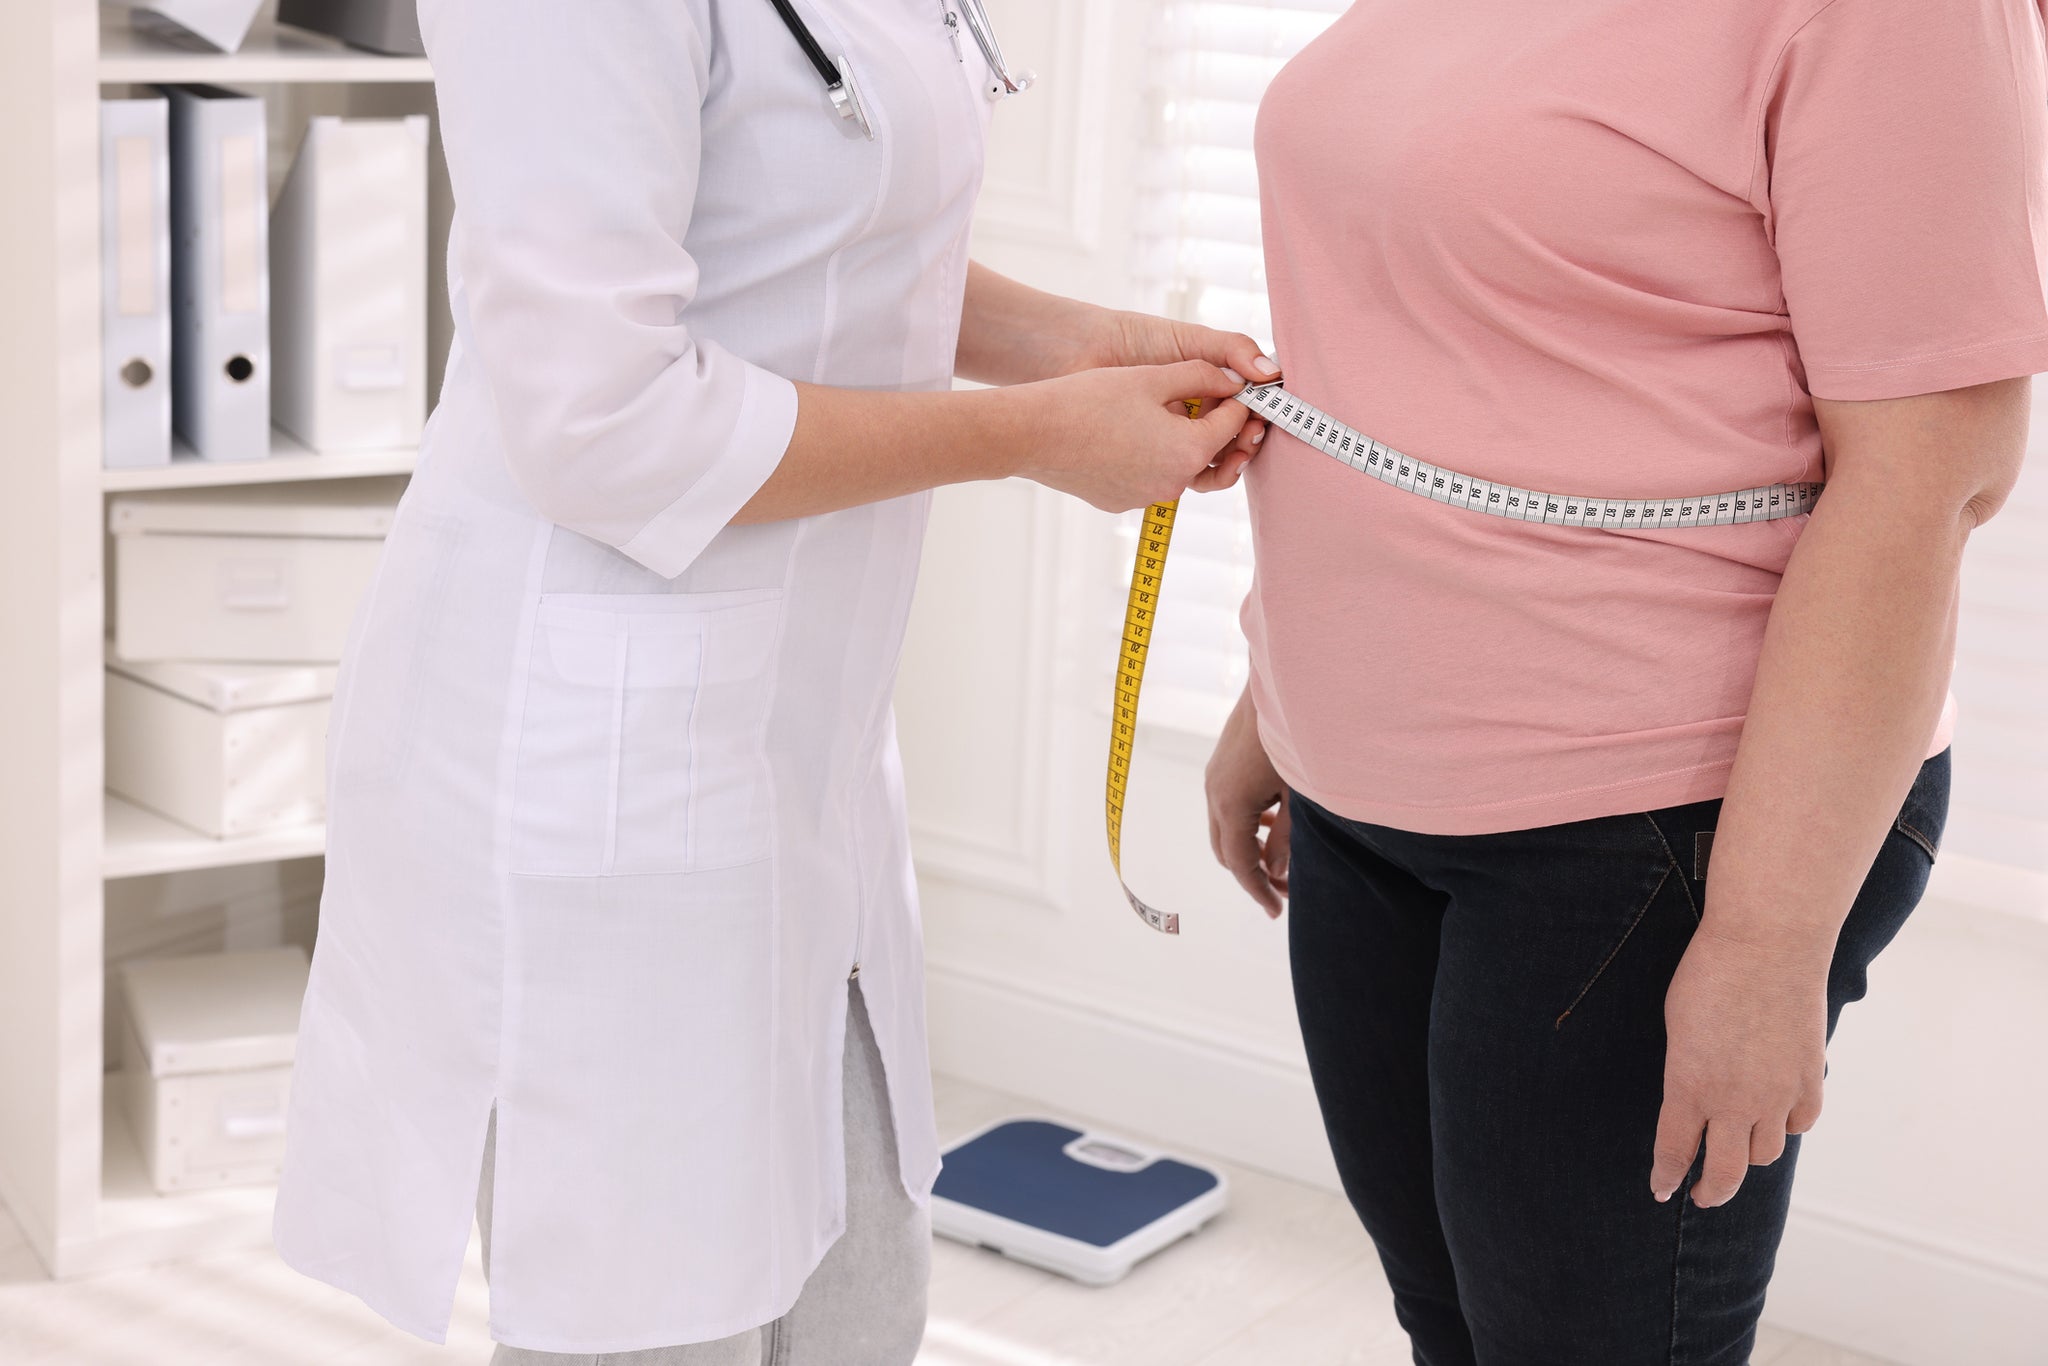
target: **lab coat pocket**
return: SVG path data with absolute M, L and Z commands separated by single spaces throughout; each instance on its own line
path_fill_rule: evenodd
M 545 595 L 536 613 L 514 779 L 509 864 L 512 873 L 558 877 L 669 874 L 733 866 L 766 858 L 771 846 L 770 782 L 765 740 L 773 657 L 782 612 L 779 590 L 732 593 L 655 595 Z

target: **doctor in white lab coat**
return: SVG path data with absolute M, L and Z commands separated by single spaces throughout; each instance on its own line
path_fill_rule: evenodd
M 841 1366 L 909 1362 L 922 1327 L 927 1197 L 938 1163 L 928 1087 L 919 934 L 889 699 L 931 486 L 1022 474 L 1114 510 L 1234 482 L 1260 430 L 1234 402 L 1191 420 L 1174 399 L 1223 397 L 1273 372 L 1249 339 L 1090 308 L 1020 287 L 968 262 L 968 224 L 982 169 L 989 68 L 938 0 L 798 0 L 827 51 L 847 54 L 876 136 L 843 122 L 770 0 L 421 0 L 457 207 L 449 266 L 456 335 L 439 406 L 350 649 L 333 719 L 328 877 L 298 1056 L 275 1239 L 285 1259 L 427 1339 L 443 1338 L 475 1208 L 486 1210 L 493 1331 L 501 1358 Z M 1004 387 L 953 393 L 955 372 Z

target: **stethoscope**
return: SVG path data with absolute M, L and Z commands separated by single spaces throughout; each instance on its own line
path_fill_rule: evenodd
M 837 116 L 852 123 L 871 141 L 876 133 L 856 87 L 848 59 L 843 54 L 836 59 L 829 57 L 789 0 L 771 0 L 787 28 L 824 82 Z M 959 32 L 964 21 L 993 74 L 983 93 L 992 103 L 1025 90 L 1033 84 L 1036 76 L 1028 70 L 1011 72 L 981 0 L 941 0 L 945 23 L 962 62 L 966 59 Z

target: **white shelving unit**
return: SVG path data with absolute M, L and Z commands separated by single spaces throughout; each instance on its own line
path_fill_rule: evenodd
M 127 491 L 363 477 L 410 472 L 416 451 L 314 454 L 279 433 L 268 461 L 213 465 L 185 456 L 164 469 L 105 471 L 100 461 L 98 106 L 101 95 L 157 83 L 216 83 L 264 95 L 270 115 L 274 186 L 311 114 L 432 112 L 429 68 L 424 60 L 381 57 L 260 20 L 244 49 L 230 56 L 178 49 L 132 30 L 123 11 L 65 0 L 8 0 L 0 6 L 0 48 L 11 55 L 0 89 L 0 185 L 6 186 L 0 230 L 0 455 L 9 480 L 7 529 L 0 536 L 0 856 L 0 1196 L 53 1273 L 60 1276 L 263 1243 L 273 1196 L 263 1187 L 159 1197 L 145 1176 L 114 1087 L 105 1075 L 106 883 L 320 856 L 326 832 L 319 824 L 226 841 L 205 837 L 103 792 L 103 704 L 106 495 Z M 433 157 L 429 291 L 444 293 L 439 247 L 451 208 L 438 146 Z M 450 326 L 438 305 L 430 323 L 429 356 L 444 355 Z
M 352 478 L 411 473 L 418 453 L 412 449 L 364 452 L 312 453 L 281 431 L 273 431 L 271 456 L 266 460 L 242 462 L 208 462 L 198 459 L 180 443 L 170 466 L 103 470 L 100 484 L 108 492 L 120 492 Z
M 97 65 L 101 83 L 203 83 L 240 85 L 286 83 L 398 84 L 431 82 L 431 71 L 424 59 L 395 58 L 359 51 L 319 35 L 260 22 L 234 55 L 175 49 L 120 22 L 119 14 L 110 15 L 102 34 Z
M 325 826 L 318 823 L 226 839 L 208 837 L 109 793 L 104 795 L 101 872 L 107 880 L 318 856 L 324 849 Z

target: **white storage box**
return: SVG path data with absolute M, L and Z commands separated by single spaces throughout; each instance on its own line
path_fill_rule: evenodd
M 154 1184 L 161 1193 L 276 1180 L 281 1169 L 288 1088 L 309 964 L 304 950 L 293 947 L 156 960 L 127 965 L 119 972 L 127 1019 L 123 1061 L 129 1121 Z
M 318 821 L 324 814 L 324 747 L 336 671 L 333 666 L 278 666 L 175 663 L 111 663 L 106 680 L 106 786 L 120 796 L 218 839 Z
M 222 489 L 204 492 L 132 494 L 110 499 L 110 525 L 115 541 L 115 649 L 125 662 L 196 660 L 227 662 L 330 663 L 338 661 L 356 605 L 370 583 L 405 480 L 399 478 Z

